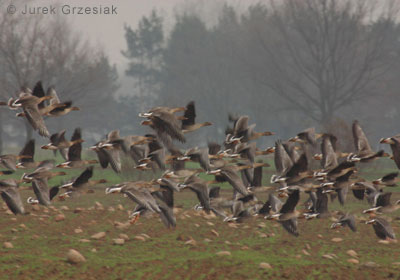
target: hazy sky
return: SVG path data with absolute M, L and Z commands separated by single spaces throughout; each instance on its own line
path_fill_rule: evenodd
M 123 80 L 124 71 L 127 61 L 121 54 L 121 50 L 125 49 L 126 45 L 123 26 L 127 24 L 135 28 L 142 17 L 149 15 L 152 9 L 155 9 L 163 16 L 166 29 L 170 29 L 173 24 L 174 14 L 178 11 L 195 11 L 202 16 L 205 21 L 211 24 L 216 19 L 219 10 L 225 2 L 240 9 L 244 9 L 248 6 L 254 3 L 260 2 L 260 0 L 0 0 L 2 4 L 6 3 L 5 7 L 9 4 L 15 4 L 17 7 L 16 15 L 21 16 L 25 16 L 22 13 L 26 5 L 31 8 L 57 6 L 56 14 L 66 18 L 93 44 L 99 44 L 110 57 L 110 62 L 117 65 L 120 75 Z M 61 12 L 61 7 L 65 5 L 72 7 L 108 7 L 115 6 L 118 15 L 66 15 Z M 128 86 L 125 81 L 122 81 L 122 88 L 120 92 L 126 90 Z M 44 15 L 50 17 L 55 15 Z
M 195 10 L 202 15 L 205 20 L 215 19 L 219 8 L 226 2 L 239 8 L 247 7 L 249 4 L 258 2 L 260 0 L 160 0 L 29 0 L 31 1 L 23 0 L 22 3 L 32 7 L 46 7 L 59 5 L 56 11 L 60 15 L 69 19 L 79 31 L 81 31 L 94 44 L 100 44 L 109 55 L 112 62 L 117 64 L 126 63 L 125 59 L 121 55 L 120 51 L 126 47 L 125 43 L 123 27 L 125 23 L 135 27 L 142 16 L 147 16 L 154 8 L 164 17 L 167 28 L 172 25 L 174 13 L 180 10 Z M 62 5 L 82 7 L 110 7 L 113 5 L 116 9 L 118 15 L 65 15 L 60 12 Z M 16 13 L 20 14 L 25 8 L 17 5 L 18 8 Z M 0 0 L 2 2 L 14 3 L 18 0 Z M 54 15 L 45 15 L 50 17 Z

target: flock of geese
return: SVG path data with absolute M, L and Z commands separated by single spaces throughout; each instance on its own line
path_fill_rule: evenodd
M 98 160 L 86 160 L 81 157 L 83 141 L 80 128 L 76 128 L 70 140 L 65 137 L 66 130 L 50 135 L 43 117 L 58 117 L 79 109 L 72 106 L 72 102 L 61 102 L 52 86 L 46 93 L 39 81 L 32 91 L 24 87 L 18 97 L 0 103 L 14 110 L 22 110 L 16 116 L 25 118 L 40 135 L 49 138 L 50 142 L 40 148 L 60 153 L 66 161 L 57 165 L 54 160 L 34 161 L 35 140 L 29 140 L 18 155 L 0 155 L 0 164 L 7 170 L 1 171 L 0 190 L 3 199 L 14 214 L 27 214 L 19 193 L 19 185 L 30 183 L 36 198 L 29 197 L 27 203 L 49 205 L 55 196 L 64 199 L 86 193 L 95 185 L 107 183 L 105 179 L 91 180 L 94 170 L 93 164 L 99 163 L 102 169 L 110 167 L 117 173 L 121 173 L 121 155 L 132 157 L 136 169 L 145 170 L 162 175 L 149 181 L 127 181 L 105 188 L 105 194 L 121 193 L 135 202 L 136 206 L 129 216 L 133 224 L 141 215 L 158 214 L 166 227 L 176 227 L 176 220 L 174 214 L 174 193 L 188 189 L 195 193 L 199 201 L 194 209 L 208 213 L 212 212 L 226 222 L 244 222 L 247 218 L 257 216 L 279 222 L 291 235 L 298 236 L 298 219 L 313 219 L 336 218 L 331 228 L 346 227 L 355 232 L 357 228 L 354 214 L 328 210 L 328 201 L 337 198 L 343 206 L 350 191 L 357 200 L 366 200 L 370 207 L 361 213 L 370 215 L 365 224 L 371 224 L 379 239 L 396 240 L 395 234 L 385 214 L 400 209 L 400 200 L 393 203 L 391 199 L 392 192 L 383 191 L 387 187 L 395 187 L 398 180 L 397 171 L 371 182 L 357 176 L 357 164 L 370 162 L 379 157 L 389 156 L 400 169 L 400 135 L 381 139 L 380 143 L 389 144 L 393 153 L 392 157 L 382 150 L 375 152 L 371 147 L 359 123 L 354 121 L 352 127 L 355 149 L 355 153 L 342 153 L 337 147 L 337 138 L 330 133 L 317 134 L 314 128 L 310 128 L 285 141 L 277 140 L 274 147 L 259 150 L 254 139 L 275 134 L 271 132 L 257 132 L 254 124 L 249 125 L 249 116 L 229 117 L 232 126 L 226 129 L 226 137 L 222 145 L 213 142 L 202 148 L 195 147 L 183 151 L 175 146 L 176 142 L 186 143 L 185 135 L 212 123 L 195 123 L 196 114 L 194 101 L 184 107 L 156 107 L 138 116 L 144 120 L 140 124 L 149 126 L 153 132 L 142 136 L 120 136 L 118 130 L 111 131 L 106 137 L 90 148 L 97 154 Z M 77 178 L 58 186 L 49 187 L 48 181 L 55 176 L 67 175 L 63 171 L 54 172 L 52 168 L 79 168 L 84 170 Z M 263 168 L 270 166 L 259 158 L 273 153 L 276 172 L 271 178 L 271 186 L 263 186 Z M 228 182 L 233 191 L 233 196 L 228 198 L 220 196 L 220 186 L 215 184 Z M 19 168 L 34 170 L 24 174 L 20 180 L 5 178 Z M 197 162 L 200 168 L 192 169 L 184 167 L 187 161 Z M 256 197 L 261 193 L 267 193 L 267 201 L 262 201 Z M 298 206 L 301 196 L 308 197 L 303 206 Z M 202 174 L 213 176 L 214 180 L 208 182 Z M 318 142 L 320 142 L 320 153 L 318 153 Z M 60 195 L 60 189 L 66 190 Z

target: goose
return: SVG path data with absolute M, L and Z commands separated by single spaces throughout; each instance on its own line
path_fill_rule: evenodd
M 28 141 L 27 142 L 19 154 L 20 158 L 18 163 L 17 163 L 15 167 L 18 168 L 22 168 L 29 169 L 38 167 L 40 164 L 40 162 L 35 162 L 34 160 L 35 146 L 35 141 L 36 140 L 32 139 Z
M 60 186 L 59 188 L 66 188 L 67 192 L 61 195 L 62 198 L 74 196 L 85 192 L 92 187 L 99 184 L 107 183 L 107 180 L 103 179 L 95 180 L 90 180 L 90 179 L 93 175 L 93 166 L 89 166 L 74 180 L 71 182 Z
M 389 138 L 384 138 L 380 139 L 380 143 L 387 144 L 389 144 L 391 148 L 393 155 L 393 159 L 398 169 L 400 169 L 400 134 L 397 135 Z
M 54 98 L 51 96 L 40 96 L 35 86 L 33 93 L 27 92 L 22 92 L 19 97 L 12 104 L 13 108 L 14 107 L 22 108 L 24 113 L 25 117 L 33 128 L 33 129 L 38 131 L 41 136 L 48 137 L 50 136 L 42 116 L 39 111 L 39 106 L 44 106 L 42 102 Z
M 41 149 L 49 150 L 53 150 L 54 152 L 59 151 L 62 156 L 65 160 L 68 160 L 68 148 L 76 144 L 83 143 L 84 141 L 80 136 L 80 129 L 76 128 L 72 137 L 74 140 L 71 139 L 71 141 L 67 141 L 65 137 L 66 130 L 65 129 L 57 133 L 52 134 L 50 137 L 50 143 L 49 143 L 45 145 L 41 146 Z
M 3 179 L 5 180 L 0 180 L 0 192 L 3 199 L 7 205 L 10 210 L 16 215 L 19 214 L 23 214 L 21 215 L 27 214 L 27 213 L 22 202 L 18 188 L 19 188 L 19 182 L 14 179 Z
M 173 114 L 176 112 L 185 110 L 185 108 L 173 108 L 173 109 L 165 107 L 155 107 L 150 110 L 146 113 L 139 114 L 140 118 L 141 117 L 147 118 L 148 120 L 141 123 L 143 125 L 148 125 L 155 130 L 160 139 L 166 142 L 168 141 L 167 136 L 169 136 L 173 139 L 175 139 L 183 143 L 186 142 L 185 136 L 183 134 L 180 122 L 178 118 Z
M 285 203 L 277 214 L 266 216 L 266 218 L 271 219 L 275 219 L 282 224 L 283 228 L 288 232 L 293 235 L 297 237 L 300 235 L 297 229 L 298 224 L 297 219 L 300 214 L 300 212 L 295 209 L 299 201 L 300 197 L 300 192 L 298 188 L 291 188 L 287 191 L 289 191 L 289 196 Z
M 383 150 L 377 151 L 379 152 L 374 152 L 371 148 L 368 140 L 358 121 L 356 120 L 355 119 L 352 126 L 353 138 L 356 151 L 356 154 L 352 153 L 353 154 L 349 154 L 348 159 L 349 161 L 360 162 L 369 162 L 379 157 L 381 157 L 385 155 L 384 151 Z
M 354 232 L 356 232 L 357 231 L 355 219 L 354 215 L 351 214 L 347 214 L 340 217 L 337 222 L 333 223 L 330 228 L 332 229 L 336 229 L 340 227 L 348 227 Z
M 374 218 L 374 219 L 367 221 L 366 224 L 370 224 L 372 225 L 374 230 L 377 237 L 384 240 L 395 240 L 396 238 L 394 231 L 389 222 L 382 218 Z
M 48 206 L 51 204 L 51 200 L 55 197 L 56 197 L 59 191 L 59 186 L 55 186 L 51 188 L 49 188 L 47 178 L 38 178 L 32 180 L 32 187 L 37 198 L 37 199 L 30 197 L 27 199 L 27 203 L 30 204 L 35 204 L 40 203 L 41 205 Z
M 195 123 L 196 114 L 195 105 L 194 101 L 192 101 L 188 103 L 184 112 L 184 114 L 181 127 L 183 133 L 186 133 L 191 132 L 197 130 L 202 127 L 209 126 L 213 125 L 212 124 L 211 122 L 197 123 Z
M 82 142 L 80 141 L 76 141 L 82 139 L 81 134 L 81 130 L 80 128 L 76 128 L 73 135 L 70 141 L 75 143 L 69 147 L 68 152 L 68 161 L 65 162 L 57 165 L 56 167 L 61 168 L 77 168 L 84 167 L 85 165 L 98 163 L 98 161 L 96 160 L 82 160 L 81 158 L 82 146 Z

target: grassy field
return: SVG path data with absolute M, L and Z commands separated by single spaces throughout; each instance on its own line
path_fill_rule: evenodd
M 109 170 L 96 169 L 94 178 L 106 178 L 110 183 L 95 187 L 93 193 L 65 201 L 55 200 L 51 208 L 26 206 L 31 215 L 17 216 L 9 214 L 4 204 L 0 209 L 0 279 L 265 279 L 269 278 L 302 279 L 400 279 L 400 243 L 380 244 L 371 226 L 363 223 L 366 218 L 360 212 L 368 207 L 366 202 L 355 201 L 350 194 L 348 203 L 342 209 L 336 200 L 330 206 L 330 210 L 339 209 L 354 212 L 358 219 L 358 230 L 355 234 L 347 228 L 330 230 L 331 219 L 299 220 L 300 236 L 296 238 L 284 231 L 279 224 L 265 220 L 261 217 L 253 218 L 239 224 L 225 223 L 218 218 L 191 209 L 197 202 L 195 194 L 186 190 L 176 195 L 176 208 L 177 226 L 175 230 L 166 229 L 157 216 L 143 217 L 134 225 L 128 223 L 128 212 L 135 206 L 130 200 L 120 195 L 104 195 L 104 188 L 114 183 L 137 178 L 148 179 L 150 175 L 128 172 L 120 177 Z M 368 179 L 376 178 L 395 169 L 392 163 L 378 162 L 363 168 L 359 174 Z M 86 262 L 74 265 L 67 262 L 66 255 L 69 249 L 76 249 L 86 258 Z M 54 185 L 79 174 L 80 170 L 70 170 L 65 178 L 52 179 L 49 185 Z M 388 216 L 396 233 L 400 233 L 399 213 Z M 128 238 L 123 245 L 113 245 L 115 239 L 119 237 Z M 399 187 L 389 189 L 395 192 L 391 200 L 400 199 Z M 97 232 L 105 232 L 105 237 L 97 240 L 90 237 Z M 231 187 L 224 185 L 222 195 L 231 196 Z M 266 185 L 273 169 L 268 167 L 264 180 Z M 33 194 L 29 189 L 21 192 L 24 199 Z M 4 248 L 3 242 L 11 242 L 14 248 Z M 56 221 L 61 213 L 66 217 L 63 221 Z M 268 263 L 267 268 L 260 268 L 260 263 Z M 354 250 L 357 255 L 350 256 L 348 250 Z M 21 176 L 21 170 L 15 176 Z

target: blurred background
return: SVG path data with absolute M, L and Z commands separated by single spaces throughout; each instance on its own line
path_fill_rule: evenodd
M 257 131 L 273 131 L 277 135 L 261 139 L 261 145 L 272 145 L 277 138 L 285 139 L 312 125 L 319 131 L 335 133 L 341 140 L 342 150 L 352 150 L 351 121 L 359 119 L 373 147 L 377 149 L 379 138 L 392 136 L 400 132 L 400 54 L 399 1 L 337 0 L 267 0 L 263 1 L 237 0 L 147 0 L 0 0 L 0 100 L 5 101 L 17 94 L 22 86 L 33 87 L 39 79 L 46 87 L 54 85 L 61 101 L 72 100 L 81 110 L 60 118 L 45 119 L 51 134 L 66 128 L 68 138 L 75 127 L 81 126 L 84 138 L 89 145 L 99 140 L 110 130 L 119 128 L 122 135 L 145 133 L 147 129 L 139 125 L 138 113 L 156 106 L 185 106 L 191 99 L 196 102 L 198 122 L 211 121 L 214 125 L 187 136 L 189 145 L 205 146 L 207 141 L 222 142 L 229 115 L 249 115 L 252 123 L 257 123 Z M 0 152 L 20 146 L 28 139 L 35 138 L 39 143 L 48 141 L 35 134 L 26 122 L 5 107 L 0 109 Z M 21 15 L 26 4 L 30 7 L 57 6 L 117 7 L 118 15 L 43 15 Z M 7 13 L 7 7 L 14 4 L 18 11 L 12 15 Z

